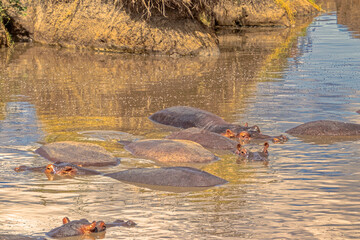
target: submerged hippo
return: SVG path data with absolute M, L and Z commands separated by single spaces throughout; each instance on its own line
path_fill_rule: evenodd
M 153 114 L 149 117 L 152 121 L 166 125 L 183 128 L 189 128 L 193 127 L 202 128 L 206 129 L 212 132 L 220 133 L 225 132 L 228 128 L 234 132 L 239 132 L 244 130 L 253 131 L 258 131 L 257 127 L 253 127 L 243 126 L 236 124 L 230 124 L 220 117 L 216 115 L 206 111 L 199 109 L 191 107 L 183 106 L 175 106 L 173 107 L 167 108 L 159 111 Z
M 225 133 L 222 133 L 223 136 L 226 136 L 230 138 L 237 139 L 242 142 L 248 142 L 251 140 L 257 141 L 258 140 L 262 140 L 271 141 L 274 143 L 282 143 L 288 141 L 288 139 L 287 137 L 283 135 L 275 136 L 271 136 L 262 134 L 259 132 L 254 132 L 250 133 L 249 131 L 242 131 L 237 134 L 233 132 L 229 129 L 227 129 Z
M 248 161 L 268 161 L 268 157 L 269 155 L 268 151 L 269 145 L 267 141 L 266 143 L 265 141 L 263 150 L 260 152 L 252 152 L 245 148 L 240 144 L 237 145 L 236 155 L 237 153 L 243 160 Z
M 25 171 L 44 172 L 49 179 L 50 180 L 54 180 L 54 178 L 61 177 L 73 177 L 77 175 L 100 175 L 101 173 L 97 171 L 84 168 L 81 167 L 74 164 L 61 162 L 57 162 L 53 164 L 48 164 L 47 166 L 37 167 L 20 166 L 13 169 L 17 172 Z
M 360 136 L 360 124 L 348 123 L 336 121 L 326 120 L 317 120 L 319 121 L 314 121 L 302 124 L 286 131 L 286 133 L 294 135 L 319 136 Z
M 192 127 L 192 128 L 185 129 L 177 132 L 175 132 L 166 137 L 168 139 L 179 139 L 188 140 L 199 143 L 201 145 L 206 148 L 224 150 L 231 150 L 235 148 L 237 144 L 237 142 L 219 134 L 212 132 L 210 132 L 204 129 L 196 128 Z
M 86 235 L 90 235 L 94 233 L 97 233 L 104 232 L 107 228 L 116 226 L 120 226 L 131 227 L 137 225 L 132 221 L 130 220 L 126 222 L 121 220 L 118 220 L 113 223 L 107 224 L 106 224 L 102 221 L 93 221 L 91 224 L 88 220 L 84 219 L 71 221 L 66 217 L 64 218 L 63 219 L 63 225 L 54 229 L 53 229 L 46 234 L 48 236 L 54 238 L 62 238 L 69 237 Z
M 185 140 L 158 139 L 149 139 L 147 140 L 141 140 L 134 142 L 129 143 L 121 142 L 121 143 L 125 144 L 125 149 L 131 152 L 135 156 L 157 161 L 162 162 L 175 162 L 188 163 L 190 162 L 205 163 L 217 160 L 219 159 L 211 152 L 206 149 L 196 142 Z
M 184 187 L 210 187 L 220 185 L 227 183 L 227 181 L 211 174 L 210 173 L 193 168 L 187 167 L 164 167 L 162 168 L 139 168 L 131 169 L 115 173 L 105 174 L 105 176 L 108 176 L 118 180 L 135 183 L 139 183 L 153 185 L 163 186 Z
M 120 162 L 116 157 L 112 156 L 106 149 L 98 145 L 89 143 L 83 143 L 77 142 L 67 141 L 65 142 L 56 142 L 44 145 L 39 148 L 35 151 L 36 153 L 52 162 L 65 162 L 83 166 L 103 166 L 116 165 Z

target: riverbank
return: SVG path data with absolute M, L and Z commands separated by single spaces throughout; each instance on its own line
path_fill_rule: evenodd
M 99 51 L 121 52 L 141 54 L 189 55 L 215 55 L 219 54 L 218 41 L 215 32 L 215 28 L 230 27 L 240 28 L 250 26 L 290 27 L 295 23 L 295 19 L 316 13 L 317 9 L 311 0 L 294 0 L 290 1 L 278 0 L 248 0 L 239 2 L 232 0 L 210 1 L 153 1 L 154 5 L 131 4 L 126 1 L 105 2 L 100 0 L 43 1 L 37 0 L 25 0 L 23 4 L 27 7 L 26 16 L 10 9 L 7 13 L 11 18 L 12 25 L 8 25 L 8 31 L 18 39 L 20 34 L 28 36 L 28 40 L 46 44 L 64 47 L 93 49 Z M 18 28 L 24 29 L 19 33 Z

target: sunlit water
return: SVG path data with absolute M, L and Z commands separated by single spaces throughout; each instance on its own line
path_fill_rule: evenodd
M 42 47 L 18 46 L 12 54 L 3 49 L 0 50 L 0 166 L 0 233 L 40 237 L 53 228 L 61 225 L 62 218 L 113 221 L 117 219 L 132 220 L 139 224 L 134 228 L 113 227 L 107 230 L 106 239 L 158 239 L 162 238 L 197 239 L 360 239 L 360 181 L 359 140 L 341 141 L 334 139 L 302 139 L 291 136 L 286 144 L 270 144 L 270 166 L 259 163 L 238 164 L 232 154 L 216 153 L 222 158 L 218 162 L 198 167 L 228 180 L 229 184 L 201 191 L 177 193 L 139 187 L 102 176 L 92 176 L 53 181 L 49 181 L 44 174 L 27 172 L 17 173 L 12 169 L 20 165 L 39 166 L 47 164 L 46 160 L 34 153 L 35 149 L 47 142 L 73 140 L 94 142 L 104 146 L 122 159 L 120 166 L 97 169 L 104 172 L 113 172 L 132 167 L 154 167 L 157 163 L 133 157 L 114 141 L 86 137 L 78 133 L 87 130 L 116 130 L 147 138 L 160 138 L 175 130 L 149 122 L 148 116 L 161 109 L 176 105 L 186 105 L 208 110 L 231 122 L 257 124 L 263 132 L 272 135 L 284 133 L 287 129 L 311 120 L 328 119 L 360 123 L 360 115 L 355 112 L 360 109 L 360 41 L 343 25 L 337 24 L 336 13 L 319 16 L 311 24 L 293 32 L 278 30 L 268 33 L 239 32 L 220 36 L 222 53 L 219 57 L 203 58 L 179 58 L 100 54 Z

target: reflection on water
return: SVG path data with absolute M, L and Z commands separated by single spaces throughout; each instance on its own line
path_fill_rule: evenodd
M 346 26 L 347 29 L 354 38 L 360 38 L 360 26 L 359 22 L 360 16 L 360 0 L 317 0 L 317 1 L 325 10 L 332 11 L 337 11 L 337 22 L 338 24 Z
M 360 123 L 359 116 L 355 111 L 360 109 L 360 80 L 360 52 L 354 50 L 360 48 L 360 43 L 346 27 L 337 23 L 336 15 L 324 15 L 319 17 L 306 28 L 265 31 L 244 30 L 240 32 L 220 33 L 222 55 L 217 57 L 205 58 L 192 57 L 180 58 L 102 54 L 42 47 L 19 45 L 12 53 L 0 48 L 0 166 L 1 234 L 18 234 L 39 237 L 51 229 L 61 225 L 62 218 L 113 221 L 117 219 L 132 220 L 139 224 L 134 228 L 111 227 L 106 234 L 106 239 L 157 239 L 161 238 L 196 239 L 222 239 L 226 237 L 234 239 L 333 239 L 360 238 L 359 184 L 360 166 L 358 159 L 360 141 L 321 141 L 291 137 L 287 143 L 270 145 L 269 166 L 258 163 L 238 164 L 234 155 L 219 152 L 220 161 L 197 167 L 230 181 L 226 185 L 198 191 L 171 192 L 123 183 L 104 176 L 86 176 L 49 182 L 44 174 L 27 172 L 17 173 L 12 169 L 19 165 L 41 166 L 48 162 L 33 152 L 41 143 L 64 140 L 90 141 L 102 145 L 122 158 L 122 163 L 114 168 L 103 167 L 96 170 L 107 173 L 134 167 L 155 167 L 155 162 L 134 158 L 112 139 L 115 134 L 131 139 L 139 137 L 163 137 L 175 129 L 152 123 L 148 118 L 151 113 L 175 105 L 189 105 L 210 111 L 232 122 L 258 124 L 265 134 L 277 135 L 303 122 L 320 119 L 329 119 Z M 112 135 L 106 138 L 98 130 L 107 130 Z

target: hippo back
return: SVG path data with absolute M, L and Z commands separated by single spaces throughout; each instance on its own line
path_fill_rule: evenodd
M 232 150 L 236 149 L 237 142 L 219 134 L 202 129 L 196 128 L 190 128 L 175 132 L 165 138 L 170 139 L 181 139 L 193 141 L 198 143 L 204 147 L 206 148 L 224 150 Z
M 37 153 L 41 156 L 53 162 L 65 162 L 85 166 L 101 166 L 118 165 L 119 160 L 115 157 L 103 147 L 95 144 L 69 141 L 65 141 L 63 142 L 56 142 L 47 144 L 42 146 L 35 151 Z
M 207 150 L 199 144 L 191 141 L 185 140 L 156 139 L 151 139 L 147 140 L 140 140 L 129 144 L 125 146 L 125 149 L 129 151 L 134 155 L 138 157 L 141 157 L 161 162 L 179 162 L 186 163 L 190 162 L 205 163 L 213 161 L 218 159 L 214 154 Z
M 48 236 L 54 238 L 61 238 L 74 236 L 78 236 L 82 234 L 79 229 L 84 225 L 87 225 L 91 223 L 89 221 L 85 219 L 80 219 L 82 220 L 76 220 L 53 229 L 46 234 Z
M 121 181 L 146 184 L 153 185 L 163 186 L 184 187 L 210 187 L 219 185 L 227 183 L 227 181 L 211 174 L 210 173 L 193 168 L 187 167 L 164 167 L 162 168 L 139 168 L 131 169 L 115 173 L 105 174 L 108 176 Z
M 218 125 L 227 124 L 227 122 L 218 116 L 209 112 L 199 109 L 191 107 L 183 106 L 176 106 L 168 108 L 159 111 L 153 114 L 149 117 L 152 121 L 166 125 L 183 128 L 188 128 L 192 127 L 205 128 L 212 125 Z
M 294 135 L 320 136 L 356 136 L 360 135 L 360 124 L 348 123 L 336 121 L 324 120 L 320 120 L 318 121 L 314 121 L 302 124 L 298 126 L 288 130 L 285 132 Z

